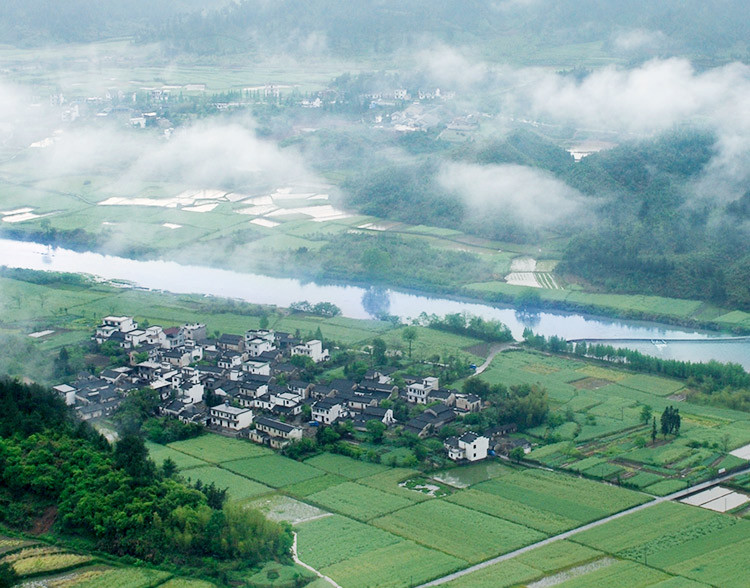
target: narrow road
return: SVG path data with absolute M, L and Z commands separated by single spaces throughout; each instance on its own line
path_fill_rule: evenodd
M 711 487 L 734 477 L 750 472 L 750 467 L 742 470 L 713 479 L 663 497 L 658 497 L 651 501 L 631 508 L 585 525 L 548 538 L 533 544 L 502 555 L 440 578 L 419 586 L 416 588 L 424 588 L 440 585 L 503 561 L 511 559 L 519 555 L 540 547 L 562 540 L 622 517 L 667 501 L 676 500 L 691 494 Z
M 343 588 L 329 577 L 324 575 L 315 569 L 311 566 L 301 561 L 298 556 L 297 549 L 297 533 L 293 533 L 293 540 L 292 553 L 294 562 L 300 565 L 314 573 L 315 575 L 331 584 L 335 588 Z
M 492 345 L 489 354 L 484 363 L 477 367 L 473 375 L 478 375 L 485 371 L 489 366 L 496 355 L 501 352 L 514 347 L 519 344 L 515 341 Z

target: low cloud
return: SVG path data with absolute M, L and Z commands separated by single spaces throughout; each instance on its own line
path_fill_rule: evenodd
M 540 228 L 548 227 L 566 220 L 581 210 L 582 196 L 575 190 L 549 173 L 529 167 L 517 165 L 494 165 L 484 166 L 462 163 L 450 163 L 442 167 L 438 179 L 440 184 L 446 189 L 455 193 L 462 198 L 474 215 L 499 215 L 525 227 Z
M 661 50 L 665 48 L 669 45 L 669 38 L 661 31 L 655 31 L 643 29 L 632 29 L 630 30 L 620 31 L 614 35 L 612 42 L 613 48 L 620 52 L 627 53 L 653 52 Z

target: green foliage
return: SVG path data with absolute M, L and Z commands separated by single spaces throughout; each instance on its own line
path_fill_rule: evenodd
M 285 527 L 268 521 L 259 513 L 250 509 L 214 508 L 223 502 L 223 491 L 210 486 L 207 494 L 162 477 L 150 460 L 142 440 L 136 435 L 124 435 L 112 452 L 105 441 L 85 425 L 78 425 L 71 419 L 67 408 L 42 388 L 1 381 L 0 397 L 8 410 L 0 414 L 0 505 L 0 519 L 9 524 L 25 522 L 17 509 L 25 507 L 38 511 L 52 504 L 57 506 L 59 531 L 89 538 L 99 549 L 119 555 L 129 555 L 157 562 L 209 556 L 221 560 L 241 558 L 249 564 L 286 556 L 291 545 L 291 532 Z

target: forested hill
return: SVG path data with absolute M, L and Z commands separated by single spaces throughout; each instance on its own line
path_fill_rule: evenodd
M 55 519 L 51 532 L 64 537 L 73 536 L 97 549 L 117 555 L 126 555 L 157 563 L 177 563 L 188 572 L 198 569 L 203 574 L 233 566 L 250 567 L 260 562 L 288 557 L 293 535 L 288 526 L 270 522 L 257 510 L 221 506 L 203 492 L 185 485 L 170 472 L 157 468 L 151 460 L 142 440 L 136 436 L 125 436 L 112 449 L 106 440 L 86 424 L 75 420 L 58 395 L 38 386 L 28 386 L 12 380 L 0 379 L 0 523 L 22 530 L 31 529 L 36 521 Z M 207 566 L 208 557 L 215 563 Z
M 197 0 L 102 0 L 95 2 L 88 0 L 6 0 L 0 4 L 0 43 L 38 44 L 53 41 L 90 41 L 115 36 L 136 35 L 144 41 L 165 41 L 173 50 L 206 53 L 242 51 L 258 48 L 280 48 L 306 51 L 321 45 L 337 53 L 386 53 L 428 39 L 449 43 L 481 46 L 490 50 L 511 46 L 524 51 L 538 51 L 571 44 L 600 43 L 611 49 L 622 31 L 644 31 L 656 33 L 657 46 L 649 46 L 650 53 L 660 50 L 697 57 L 746 58 L 750 31 L 745 0 L 631 0 L 623 4 L 598 0 L 551 0 L 486 2 L 478 0 L 361 0 L 353 3 L 336 0 L 278 0 L 271 2 L 259 0 L 213 0 L 208 2 Z

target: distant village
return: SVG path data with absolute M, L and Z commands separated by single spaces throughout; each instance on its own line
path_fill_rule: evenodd
M 166 328 L 156 325 L 140 328 L 132 316 L 106 316 L 91 338 L 99 345 L 115 345 L 128 355 L 130 365 L 104 368 L 98 375 L 82 373 L 70 384 L 61 384 L 53 387 L 84 421 L 111 416 L 130 392 L 149 387 L 159 394 L 161 414 L 188 423 L 199 424 L 221 434 L 237 436 L 278 449 L 306 436 L 314 436 L 316 428 L 350 420 L 355 431 L 367 431 L 367 422 L 377 420 L 388 428 L 398 426 L 422 439 L 438 434 L 442 428 L 464 415 L 482 410 L 484 402 L 477 396 L 441 387 L 438 378 L 402 376 L 404 385 L 400 388 L 393 383 L 394 368 L 370 369 L 359 382 L 347 379 L 334 379 L 326 384 L 308 382 L 300 379 L 300 361 L 292 358 L 300 356 L 320 365 L 330 359 L 329 350 L 317 339 L 305 341 L 288 333 L 264 329 L 247 330 L 244 335 L 224 334 L 209 339 L 205 324 L 189 324 Z M 447 456 L 454 461 L 479 461 L 496 452 L 506 454 L 520 447 L 526 453 L 532 447 L 526 440 L 507 437 L 517 429 L 512 423 L 479 433 L 471 431 L 443 440 Z M 397 423 L 390 405 L 399 398 L 413 405 L 427 405 L 426 409 L 406 422 Z

